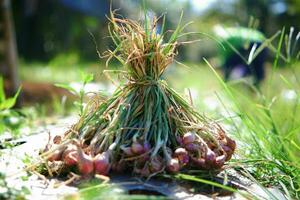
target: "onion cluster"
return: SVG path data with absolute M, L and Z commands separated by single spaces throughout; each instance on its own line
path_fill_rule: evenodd
M 47 160 L 53 163 L 57 161 L 63 162 L 64 166 L 70 169 L 70 171 L 74 170 L 84 176 L 96 174 L 107 175 L 111 172 L 119 173 L 128 170 L 145 177 L 162 172 L 176 173 L 185 169 L 218 169 L 222 168 L 225 162 L 230 159 L 236 147 L 235 141 L 231 139 L 221 132 L 214 142 L 208 139 L 204 140 L 195 132 L 191 131 L 182 135 L 177 136 L 176 140 L 177 146 L 173 149 L 164 145 L 160 151 L 155 152 L 154 144 L 152 147 L 149 142 L 144 142 L 141 140 L 135 140 L 126 145 L 114 145 L 114 148 L 110 148 L 104 152 L 96 153 L 92 151 L 89 145 L 83 144 L 75 140 L 66 144 L 61 143 L 61 138 L 55 136 L 52 144 L 47 147 L 46 153 L 49 152 Z
M 64 145 L 55 137 L 52 145 L 48 146 L 46 153 L 51 152 L 47 158 L 47 160 L 51 162 L 62 161 L 65 167 L 69 167 L 71 171 L 73 168 L 82 175 L 88 175 L 95 174 L 108 175 L 110 171 L 118 173 L 127 170 L 145 177 L 162 172 L 176 173 L 185 169 L 218 169 L 222 168 L 225 162 L 230 159 L 236 147 L 236 142 L 222 133 L 217 136 L 215 141 L 211 141 L 208 139 L 204 141 L 197 133 L 190 131 L 176 138 L 177 145 L 174 149 L 164 146 L 161 151 L 155 152 L 155 148 L 151 146 L 149 142 L 143 142 L 136 140 L 132 141 L 131 144 L 123 145 L 114 145 L 106 151 L 99 153 L 94 153 L 88 145 L 81 145 L 77 140 Z
M 109 159 L 111 153 L 107 152 L 100 153 L 93 156 L 88 148 L 84 148 L 77 142 L 75 142 L 65 145 L 57 143 L 53 139 L 53 144 L 47 146 L 50 146 L 44 153 L 50 152 L 48 157 L 47 155 L 47 160 L 53 163 L 57 162 L 57 165 L 60 165 L 62 161 L 65 168 L 69 168 L 71 172 L 75 168 L 75 172 L 79 172 L 82 175 L 87 175 L 96 174 L 107 175 L 111 167 Z
M 222 167 L 226 161 L 230 159 L 236 147 L 235 141 L 231 139 L 224 134 L 219 134 L 219 136 L 215 142 L 209 141 L 204 141 L 200 138 L 193 132 L 189 132 L 183 135 L 182 141 L 182 145 L 188 153 L 192 166 L 202 169 L 218 169 Z

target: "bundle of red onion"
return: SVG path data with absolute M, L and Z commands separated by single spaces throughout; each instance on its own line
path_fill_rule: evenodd
M 222 128 L 215 122 L 196 112 L 189 103 L 176 92 L 168 86 L 161 76 L 167 67 L 173 60 L 176 54 L 176 49 L 179 44 L 176 40 L 183 29 L 179 24 L 168 40 L 164 39 L 166 33 L 157 34 L 156 26 L 157 20 L 153 19 L 152 24 L 146 18 L 144 26 L 132 20 L 116 18 L 111 14 L 111 24 L 109 29 L 112 39 L 116 46 L 115 50 L 107 52 L 108 61 L 114 57 L 121 62 L 127 71 L 125 76 L 129 81 L 125 84 L 120 86 L 111 97 L 104 101 L 93 98 L 87 105 L 80 119 L 58 142 L 53 141 L 53 148 L 42 155 L 52 162 L 63 161 L 66 166 L 76 166 L 75 169 L 84 175 L 97 173 L 106 175 L 111 172 L 130 171 L 145 177 L 164 172 L 175 173 L 181 170 L 196 169 L 210 170 L 222 168 L 225 162 L 230 159 L 235 149 L 235 142 L 227 136 Z

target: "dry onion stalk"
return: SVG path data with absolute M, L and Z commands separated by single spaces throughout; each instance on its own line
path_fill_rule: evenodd
M 60 144 L 55 143 L 55 147 L 61 145 L 50 157 L 49 161 L 62 160 L 66 166 L 77 166 L 77 170 L 83 175 L 94 173 L 106 175 L 111 172 L 131 171 L 141 176 L 149 177 L 154 174 L 164 172 L 175 173 L 181 170 L 197 168 L 206 170 L 221 169 L 226 161 L 230 159 L 235 149 L 235 142 L 227 136 L 220 125 L 196 112 L 189 103 L 176 92 L 168 86 L 166 82 L 162 79 L 162 75 L 170 63 L 172 63 L 177 53 L 176 49 L 178 45 L 177 39 L 183 29 L 179 24 L 168 40 L 164 41 L 165 33 L 158 34 L 156 29 L 157 19 L 153 19 L 152 23 L 146 18 L 144 25 L 128 19 L 118 18 L 111 12 L 109 31 L 115 46 L 115 50 L 108 50 L 105 55 L 108 56 L 108 62 L 113 58 L 119 60 L 126 69 L 128 82 L 117 89 L 112 96 L 104 101 L 93 99 L 89 102 L 78 123 L 74 124 L 70 131 L 66 132 Z M 71 139 L 73 142 L 64 142 Z

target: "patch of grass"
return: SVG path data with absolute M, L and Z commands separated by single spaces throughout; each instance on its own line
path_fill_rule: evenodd
M 206 60 L 206 62 L 214 72 L 224 89 L 223 94 L 218 97 L 228 112 L 234 112 L 237 117 L 237 119 L 227 118 L 227 123 L 233 125 L 232 131 L 239 142 L 239 158 L 233 161 L 233 165 L 237 165 L 245 170 L 250 178 L 255 178 L 262 185 L 267 187 L 274 186 L 280 188 L 285 194 L 287 198 L 299 198 L 300 192 L 300 154 L 300 140 L 298 132 L 300 127 L 299 100 L 299 90 L 298 75 L 290 68 L 290 77 L 281 74 L 276 68 L 280 52 L 283 35 L 282 33 L 272 71 L 262 90 L 259 90 L 251 86 L 249 88 L 254 92 L 250 95 L 244 92 L 247 87 L 242 90 L 234 85 L 226 84 Z M 287 91 L 293 91 L 293 97 L 286 97 L 283 93 Z M 293 63 L 293 65 L 299 65 L 299 63 Z M 223 102 L 226 98 L 226 103 Z
M 193 100 L 194 105 L 199 109 L 203 110 L 208 116 L 218 116 L 227 127 L 228 131 L 238 142 L 238 150 L 236 158 L 229 165 L 241 171 L 253 181 L 260 185 L 269 197 L 272 199 L 276 198 L 262 187 L 276 187 L 281 189 L 287 199 L 295 198 L 299 198 L 300 192 L 300 139 L 299 135 L 300 125 L 300 109 L 299 104 L 300 100 L 299 95 L 300 88 L 299 75 L 299 57 L 287 59 L 291 53 L 284 57 L 281 51 L 283 39 L 285 35 L 283 31 L 278 45 L 272 69 L 268 69 L 267 78 L 259 90 L 254 87 L 243 80 L 225 83 L 217 71 L 212 66 L 209 72 L 209 68 L 193 69 L 185 69 L 177 71 L 172 79 L 171 75 L 170 80 L 174 87 L 182 89 L 186 87 L 194 89 L 199 95 Z M 282 60 L 288 63 L 279 62 L 279 58 L 285 58 Z M 214 104 L 214 109 L 209 109 L 212 103 Z M 280 68 L 276 67 L 281 64 Z M 176 81 L 180 79 L 184 81 Z M 208 102 L 205 101 L 209 98 Z
M 13 108 L 13 107 L 16 103 L 18 97 L 21 90 L 21 88 L 20 87 L 14 96 L 9 98 L 5 96 L 4 87 L 4 82 L 2 77 L 0 77 L 0 135 L 4 133 L 6 131 L 10 131 L 11 135 L 15 138 L 18 134 L 18 130 L 20 127 L 23 121 L 23 117 L 22 116 L 17 110 L 11 108 Z

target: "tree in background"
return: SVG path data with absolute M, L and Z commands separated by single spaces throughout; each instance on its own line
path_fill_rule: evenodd
M 17 65 L 18 59 L 17 49 L 16 42 L 14 26 L 11 10 L 11 1 L 9 0 L 1 0 L 0 3 L 0 10 L 1 12 L 0 21 L 1 31 L 0 29 L 1 34 L 0 39 L 3 45 L 3 51 L 2 53 L 4 62 L 0 64 L 1 77 L 3 75 L 9 82 L 11 86 L 11 91 L 9 91 L 13 94 L 17 92 L 19 86 L 18 67 Z

